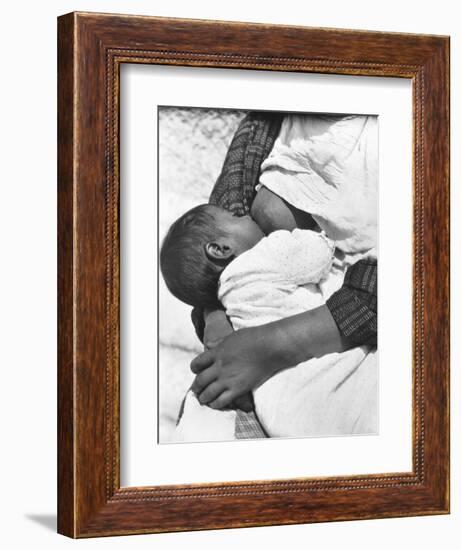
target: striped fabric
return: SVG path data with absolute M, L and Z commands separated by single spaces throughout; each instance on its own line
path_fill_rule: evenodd
M 377 346 L 377 261 L 373 259 L 364 259 L 351 266 L 346 273 L 343 286 L 327 300 L 327 305 L 337 325 L 343 339 L 348 348 L 363 345 Z
M 246 413 L 245 411 L 237 410 L 235 426 L 235 435 L 236 439 L 251 439 L 266 438 L 268 437 L 257 418 L 255 412 Z
M 238 215 L 245 215 L 249 213 L 255 194 L 255 187 L 258 183 L 261 164 L 269 154 L 280 131 L 283 115 L 276 113 L 265 113 L 251 112 L 244 117 L 237 130 L 228 149 L 221 173 L 216 182 L 209 198 L 209 203 L 219 206 Z

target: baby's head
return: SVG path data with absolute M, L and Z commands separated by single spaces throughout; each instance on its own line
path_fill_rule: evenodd
M 193 306 L 210 307 L 216 306 L 219 277 L 224 268 L 236 257 L 258 243 L 264 236 L 258 225 L 248 216 L 239 217 L 219 207 L 212 205 L 200 205 L 187 212 L 176 221 L 171 226 L 163 242 L 160 253 L 160 266 L 166 284 L 172 294 L 182 301 Z

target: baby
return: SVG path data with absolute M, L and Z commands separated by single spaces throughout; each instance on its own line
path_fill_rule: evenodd
M 334 248 L 333 244 L 322 234 L 306 230 L 296 230 L 292 233 L 285 231 L 276 231 L 267 238 L 257 223 L 249 216 L 237 216 L 217 206 L 206 204 L 195 207 L 186 213 L 173 224 L 163 242 L 160 254 L 160 263 L 165 282 L 172 294 L 182 301 L 193 306 L 214 308 L 223 300 L 218 294 L 218 287 L 223 284 L 223 272 L 227 272 L 230 264 L 243 254 L 253 249 L 251 254 L 245 254 L 244 259 L 239 261 L 239 269 L 244 272 L 259 264 L 262 268 L 256 277 L 259 279 L 273 281 L 273 286 L 285 278 L 296 284 L 317 283 L 320 275 L 330 271 Z M 268 264 L 267 254 L 274 255 L 270 259 L 274 266 Z M 284 272 L 284 276 L 276 274 L 280 271 Z M 296 271 L 303 271 L 296 277 Z
M 189 305 L 212 308 L 218 306 L 218 284 L 222 271 L 231 261 L 256 245 L 264 238 L 264 233 L 249 215 L 238 217 L 219 207 L 207 204 L 198 206 L 187 212 L 174 223 L 165 238 L 160 253 L 160 264 L 165 283 L 174 296 Z
M 325 300 L 320 286 L 327 283 L 334 259 L 334 244 L 322 233 L 310 230 L 278 230 L 265 237 L 259 225 L 248 216 L 238 217 L 216 206 L 201 205 L 188 212 L 173 224 L 163 243 L 160 256 L 161 268 L 167 286 L 174 295 L 188 304 L 214 308 L 220 301 L 225 308 L 235 330 L 263 324 L 306 311 L 322 305 Z M 313 428 L 320 430 L 326 429 L 319 417 L 328 417 L 321 405 L 315 413 L 309 408 L 310 421 L 305 419 L 306 402 L 299 390 L 314 376 L 321 379 L 325 365 L 331 364 L 333 355 L 335 363 L 342 361 L 345 370 L 355 368 L 366 355 L 360 347 L 343 354 L 331 354 L 319 359 L 312 359 L 299 367 L 277 374 L 254 391 L 255 408 L 261 422 L 270 436 L 289 436 L 310 435 Z M 233 438 L 235 415 L 234 411 L 219 412 L 200 405 L 191 393 L 186 399 L 183 418 L 177 430 L 176 440 L 220 440 Z M 273 201 L 272 216 L 289 215 L 283 210 L 284 205 Z M 313 367 L 312 373 L 308 373 L 307 364 Z M 272 208 L 265 208 L 266 215 Z

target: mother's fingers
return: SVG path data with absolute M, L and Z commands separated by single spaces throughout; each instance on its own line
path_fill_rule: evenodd
M 215 368 L 211 367 L 206 369 L 197 375 L 190 389 L 197 395 L 201 392 L 212 382 L 217 379 L 217 372 Z
M 213 409 L 221 410 L 222 409 L 229 408 L 233 400 L 234 394 L 229 390 L 227 390 L 222 393 L 217 398 L 212 401 L 208 403 L 208 406 Z
M 220 396 L 225 389 L 223 382 L 215 381 L 208 385 L 205 389 L 198 397 L 199 402 L 203 405 L 203 404 L 207 404 L 213 401 Z
M 242 410 L 243 411 L 248 413 L 254 410 L 254 403 L 253 396 L 251 392 L 249 392 L 245 394 L 238 397 L 239 398 L 234 398 L 234 399 L 233 403 L 235 407 Z
M 190 367 L 193 373 L 198 373 L 212 365 L 214 361 L 214 350 L 211 349 L 204 352 L 199 355 L 191 362 Z

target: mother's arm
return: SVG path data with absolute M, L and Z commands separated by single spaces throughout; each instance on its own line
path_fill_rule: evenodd
M 313 357 L 336 351 L 344 351 L 344 346 L 338 329 L 327 306 L 323 306 L 316 309 L 261 326 L 239 330 L 228 335 L 215 347 L 204 352 L 191 362 L 191 370 L 198 375 L 192 386 L 192 390 L 197 394 L 200 402 L 216 409 L 226 408 L 240 396 L 254 389 L 279 371 L 295 365 Z
M 257 387 L 279 371 L 288 368 L 312 358 L 362 345 L 376 346 L 377 326 L 377 262 L 373 259 L 359 261 L 347 271 L 343 286 L 331 296 L 325 305 L 303 313 L 261 326 L 241 330 L 230 334 L 214 347 L 204 352 L 191 362 L 191 369 L 197 376 L 192 386 L 193 391 L 198 395 L 200 402 L 217 409 L 226 408 L 238 398 Z

